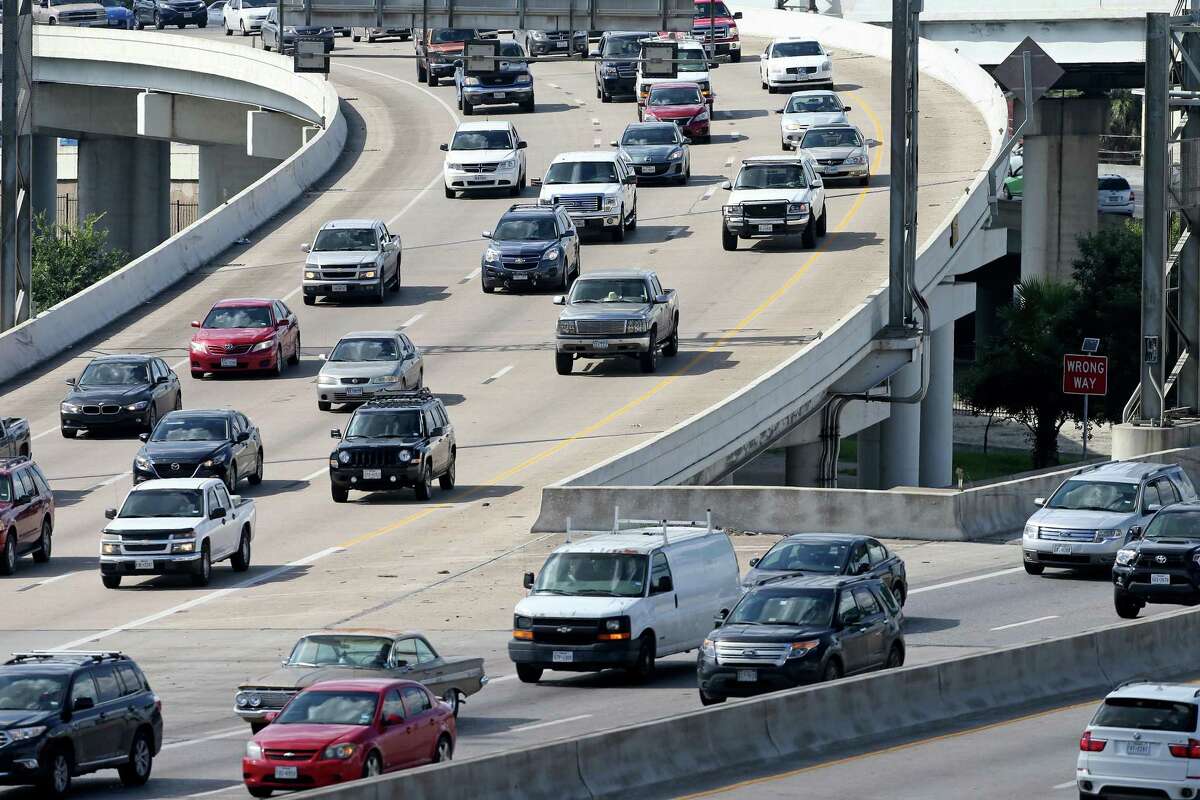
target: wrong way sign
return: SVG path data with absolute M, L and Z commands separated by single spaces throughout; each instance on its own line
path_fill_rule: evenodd
M 1063 393 L 1078 395 L 1107 395 L 1107 378 L 1108 356 L 1084 354 L 1069 354 L 1064 356 L 1063 369 Z

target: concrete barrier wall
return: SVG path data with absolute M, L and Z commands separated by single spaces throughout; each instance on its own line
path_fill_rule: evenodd
M 1130 624 L 1119 624 L 1086 633 L 929 664 L 893 670 L 763 697 L 516 751 L 511 751 L 308 793 L 310 797 L 343 800 L 461 800 L 485 797 L 491 800 L 546 800 L 630 797 L 639 792 L 676 788 L 706 777 L 728 776 L 744 769 L 787 770 L 808 759 L 822 759 L 860 747 L 878 748 L 905 738 L 928 735 L 932 730 L 966 724 L 984 714 L 996 719 L 1104 693 L 1123 680 L 1150 675 L 1162 680 L 1194 672 L 1200 651 L 1200 611 L 1182 610 Z
M 347 129 L 333 85 L 318 76 L 292 74 L 284 58 L 245 47 L 205 42 L 202 48 L 184 37 L 146 32 L 136 37 L 80 28 L 36 27 L 35 73 L 88 84 L 101 72 L 120 84 L 248 102 L 287 98 L 282 109 L 316 122 L 324 120 L 326 127 L 299 150 L 258 181 L 153 250 L 85 290 L 0 335 L 0 385 L 60 353 L 134 309 L 217 256 L 291 204 L 338 160 L 345 145 Z M 244 89 L 244 98 L 234 97 L 238 85 Z M 121 66 L 127 65 L 130 73 L 122 75 Z

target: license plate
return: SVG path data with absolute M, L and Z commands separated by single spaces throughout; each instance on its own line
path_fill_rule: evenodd
M 828 166 L 825 170 L 825 174 L 829 176 L 834 176 L 840 174 L 841 170 L 837 168 L 828 168 Z
M 524 281 L 529 279 L 529 275 L 522 273 L 513 273 L 511 277 L 513 280 Z
M 1171 582 L 1171 576 L 1168 574 L 1151 574 L 1151 585 L 1169 585 Z
M 761 225 L 761 224 L 757 226 L 758 231 L 761 232 L 767 233 L 772 232 L 773 226 L 768 224 L 766 225 Z
M 553 651 L 552 656 L 552 663 L 571 663 L 573 660 L 573 651 Z
M 737 682 L 757 682 L 757 670 L 753 669 L 739 669 L 737 672 Z
M 565 49 L 567 47 L 568 43 L 569 42 L 564 41 L 560 41 L 555 43 L 555 47 L 557 48 L 561 48 Z
M 362 473 L 363 480 L 377 480 L 381 479 L 382 475 L 381 469 L 364 469 Z
M 347 396 L 361 396 L 363 391 L 361 387 L 347 387 Z
M 221 367 L 226 368 L 233 368 L 238 366 L 238 360 L 235 358 L 222 358 L 220 362 Z
M 277 779 L 296 779 L 298 776 L 298 768 L 294 766 L 275 766 L 274 777 Z
M 609 340 L 593 340 L 592 347 L 599 350 L 608 349 L 609 345 Z
M 1072 545 L 1068 544 L 1055 544 L 1054 547 L 1054 554 L 1071 554 L 1073 550 Z
M 640 167 L 640 171 L 644 174 L 654 174 L 655 170 L 653 166 Z
M 1128 755 L 1149 756 L 1151 751 L 1151 746 L 1149 742 L 1127 742 L 1125 748 L 1125 753 Z
M 496 99 L 505 99 L 506 95 L 506 92 L 494 92 L 492 96 Z
M 474 184 L 486 184 L 491 182 L 491 179 L 485 178 L 470 178 L 467 182 Z
M 152 559 L 139 559 L 135 561 L 135 568 L 141 570 L 154 568 L 154 563 Z
M 331 288 L 332 292 L 337 293 L 342 293 L 348 291 L 348 286 L 343 284 L 334 284 Z

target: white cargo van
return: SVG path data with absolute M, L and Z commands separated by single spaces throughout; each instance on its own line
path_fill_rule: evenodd
M 525 585 L 531 591 L 515 608 L 513 637 L 508 648 L 521 682 L 538 682 L 544 670 L 593 671 L 609 668 L 625 668 L 635 679 L 646 680 L 653 674 L 656 658 L 699 648 L 711 628 L 713 615 L 732 606 L 740 594 L 738 564 L 728 535 L 708 523 L 631 521 L 614 523 L 614 531 L 570 541 L 553 551 L 538 574 L 525 573 Z

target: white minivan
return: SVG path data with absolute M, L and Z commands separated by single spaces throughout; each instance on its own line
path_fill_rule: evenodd
M 730 539 L 721 529 L 689 522 L 639 523 L 630 528 L 620 521 L 613 532 L 595 535 L 559 546 L 548 558 L 539 574 L 525 573 L 528 595 L 516 605 L 509 654 L 521 682 L 536 683 L 546 669 L 579 672 L 623 667 L 637 681 L 652 677 L 656 658 L 697 649 L 711 630 L 715 613 L 733 606 L 740 594 L 738 565 Z

